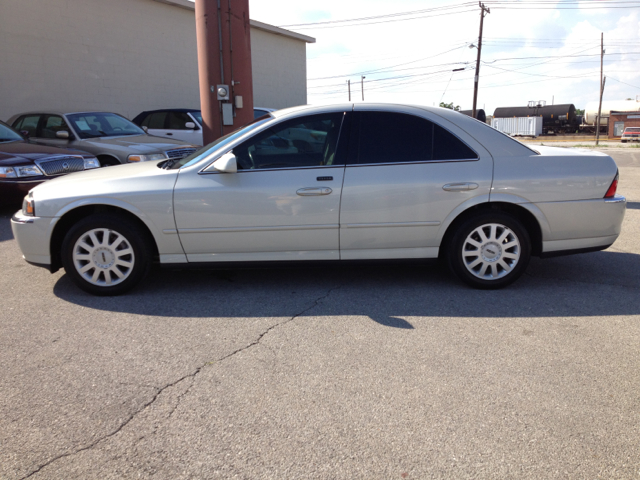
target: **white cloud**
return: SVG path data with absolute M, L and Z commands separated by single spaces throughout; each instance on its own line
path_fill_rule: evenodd
M 605 74 L 610 73 L 604 98 L 612 100 L 634 97 L 640 90 L 614 81 L 613 78 L 634 85 L 640 85 L 637 63 L 640 56 L 627 53 L 640 52 L 640 25 L 637 12 L 619 9 L 593 10 L 522 10 L 491 8 L 491 13 L 485 17 L 482 59 L 481 71 L 478 108 L 485 106 L 489 115 L 498 106 L 526 105 L 527 101 L 544 99 L 549 103 L 574 103 L 579 109 L 598 96 L 600 32 L 604 32 L 606 53 L 613 55 L 605 57 Z M 308 45 L 309 103 L 328 103 L 347 100 L 346 80 L 351 79 L 353 99 L 360 99 L 360 73 L 380 69 L 387 70 L 365 74 L 365 100 L 370 101 L 401 102 L 436 104 L 443 100 L 471 109 L 476 51 L 465 46 L 477 42 L 479 23 L 479 7 L 470 7 L 471 12 L 406 21 L 388 22 L 356 27 L 303 29 L 297 26 L 287 28 L 315 37 L 318 43 Z M 276 25 L 284 25 L 375 16 L 459 4 L 451 1 L 400 0 L 393 2 L 378 0 L 326 0 L 320 4 L 293 0 L 250 0 L 251 18 Z M 451 70 L 467 66 L 467 71 L 455 72 Z M 314 80 L 334 76 L 338 78 Z

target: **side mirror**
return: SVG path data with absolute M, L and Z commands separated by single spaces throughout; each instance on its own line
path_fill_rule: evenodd
M 21 130 L 19 133 L 26 139 L 30 137 L 30 132 L 27 130 Z
M 145 133 L 148 133 L 148 128 L 147 126 L 143 126 L 141 127 Z
M 69 139 L 70 136 L 68 131 L 62 130 L 56 132 L 56 137 L 62 139 Z
M 185 128 L 190 129 L 195 129 L 196 126 L 194 122 L 186 122 L 185 124 Z
M 220 157 L 207 168 L 206 171 L 210 172 L 215 170 L 216 171 L 224 173 L 237 173 L 237 161 L 235 156 L 232 152 L 228 152 Z

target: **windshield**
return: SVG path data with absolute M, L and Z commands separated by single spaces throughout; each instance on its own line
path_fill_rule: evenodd
M 190 155 L 170 165 L 170 167 L 165 166 L 164 168 L 177 169 L 195 164 L 207 156 L 214 150 L 221 148 L 226 144 L 230 143 L 247 133 L 253 131 L 272 118 L 273 117 L 266 117 L 264 118 L 258 119 L 218 139 Z
M 22 141 L 24 140 L 22 136 L 6 125 L 0 121 L 0 143 L 15 141 Z
M 111 113 L 83 113 L 67 115 L 67 118 L 82 139 L 101 137 L 107 137 L 131 135 L 146 135 L 143 130 L 128 120 L 119 115 Z
M 201 116 L 201 111 L 191 111 L 193 112 L 189 112 L 198 122 L 201 125 L 203 125 L 202 114 Z

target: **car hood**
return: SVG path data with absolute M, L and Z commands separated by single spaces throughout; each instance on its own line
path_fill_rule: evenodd
M 22 163 L 56 155 L 75 155 L 92 156 L 91 154 L 79 150 L 59 148 L 58 147 L 39 145 L 21 141 L 0 143 L 0 163 L 5 165 L 10 164 Z
M 79 140 L 79 144 L 101 149 L 109 146 L 128 151 L 142 154 L 162 151 L 187 145 L 187 143 L 182 141 L 163 138 L 150 135 L 136 135 L 134 136 L 104 137 Z
M 138 205 L 134 208 L 157 209 L 160 203 L 164 204 L 172 198 L 172 193 L 179 170 L 166 170 L 158 167 L 158 161 L 131 164 L 125 164 L 72 173 L 49 181 L 37 186 L 31 191 L 38 207 L 38 216 L 55 217 L 72 207 L 99 203 L 117 205 Z

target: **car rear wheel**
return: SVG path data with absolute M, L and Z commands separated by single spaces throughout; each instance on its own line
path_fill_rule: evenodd
M 518 279 L 526 269 L 530 259 L 531 245 L 530 239 L 527 231 L 518 220 L 510 215 L 500 212 L 482 214 L 465 221 L 454 233 L 448 253 L 448 259 L 450 267 L 456 276 L 466 283 L 476 288 L 485 289 L 494 289 L 506 286 Z
M 100 214 L 84 218 L 72 227 L 66 235 L 62 245 L 62 262 L 66 272 L 81 289 L 96 295 L 119 295 L 131 289 L 148 273 L 152 261 L 146 233 L 134 223 L 123 217 L 110 214 Z

